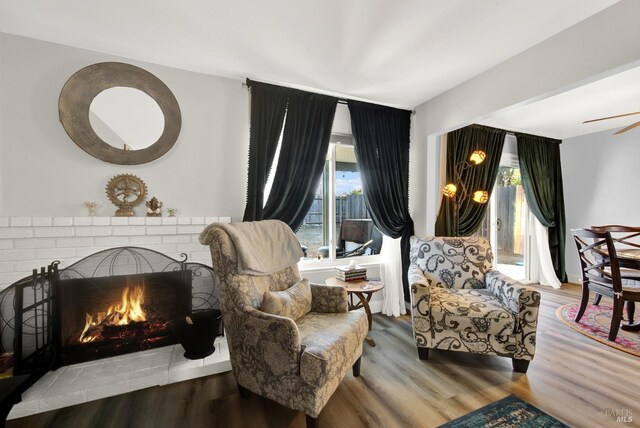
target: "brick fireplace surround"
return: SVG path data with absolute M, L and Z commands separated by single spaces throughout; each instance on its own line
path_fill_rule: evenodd
M 54 260 L 60 260 L 61 269 L 97 251 L 120 246 L 136 246 L 152 249 L 179 260 L 181 252 L 187 254 L 189 261 L 211 265 L 210 250 L 199 243 L 198 236 L 207 224 L 215 222 L 231 222 L 230 217 L 0 217 L 0 290 L 31 273 L 33 269 L 48 265 Z M 163 385 L 231 370 L 226 340 L 220 336 L 216 341 L 216 352 L 203 360 L 187 360 L 181 355 L 184 351 L 180 345 L 176 345 L 63 367 L 48 373 L 23 395 L 23 401 L 14 407 L 8 419 L 12 419 L 158 385 Z

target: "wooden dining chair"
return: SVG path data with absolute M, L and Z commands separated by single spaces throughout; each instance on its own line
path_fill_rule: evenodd
M 588 304 L 590 291 L 609 297 L 613 300 L 613 313 L 608 340 L 615 341 L 621 323 L 623 307 L 626 301 L 633 302 L 640 301 L 640 290 L 623 286 L 619 262 L 614 241 L 610 232 L 597 232 L 591 229 L 571 229 L 575 241 L 581 265 L 582 281 L 582 295 L 580 307 L 574 321 L 579 322 L 585 311 Z
M 640 227 L 627 226 L 621 225 L 604 225 L 602 226 L 592 226 L 590 229 L 596 232 L 608 232 L 610 233 L 617 251 L 630 249 L 635 250 L 640 250 Z M 625 258 L 618 254 L 619 258 L 621 274 L 621 278 L 623 285 L 633 285 L 640 288 L 640 271 L 634 268 L 630 268 L 626 265 Z M 633 324 L 635 312 L 635 302 L 631 301 L 626 304 L 627 319 L 629 324 Z M 593 304 L 597 306 L 600 302 L 602 295 L 596 294 Z

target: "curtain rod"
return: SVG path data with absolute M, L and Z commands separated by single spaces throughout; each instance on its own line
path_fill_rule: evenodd
M 346 105 L 350 99 L 341 97 L 336 97 L 338 100 L 338 104 L 342 104 Z M 247 77 L 245 82 L 242 82 L 242 86 L 250 89 L 252 80 L 248 78 Z M 416 111 L 414 110 L 410 110 L 411 111 L 411 115 L 415 115 Z M 400 109 L 403 110 L 407 110 L 409 109 Z M 282 86 L 280 85 L 275 85 L 278 86 Z M 387 107 L 391 107 L 389 106 L 384 106 Z M 395 108 L 397 107 L 393 107 L 391 108 Z M 306 91 L 309 92 L 311 91 Z

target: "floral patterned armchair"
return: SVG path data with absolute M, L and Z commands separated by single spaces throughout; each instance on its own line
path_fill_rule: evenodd
M 271 274 L 259 275 L 242 273 L 238 258 L 240 245 L 227 232 L 229 225 L 212 224 L 200 235 L 200 243 L 210 245 L 214 268 L 221 282 L 222 309 L 232 368 L 242 397 L 246 398 L 252 392 L 273 400 L 287 407 L 305 412 L 307 416 L 307 427 L 317 426 L 317 416 L 351 367 L 355 377 L 359 376 L 361 354 L 368 327 L 367 319 L 364 313 L 359 311 L 348 312 L 345 288 L 311 284 L 311 311 L 296 320 L 262 311 L 263 297 L 267 291 L 274 292 L 290 289 L 291 285 L 301 282 L 299 271 L 296 263 Z M 292 231 L 284 224 L 289 239 L 268 244 L 275 248 L 299 244 Z M 253 223 L 261 230 L 274 226 L 274 220 Z M 275 257 L 273 253 L 263 257 Z
M 408 273 L 411 290 L 412 319 L 414 335 L 420 359 L 427 360 L 429 348 L 512 357 L 515 372 L 526 373 L 530 361 L 534 355 L 540 293 L 527 288 L 505 275 L 492 269 L 493 255 L 489 243 L 482 237 L 429 237 L 422 239 L 413 236 L 411 240 L 410 267 Z

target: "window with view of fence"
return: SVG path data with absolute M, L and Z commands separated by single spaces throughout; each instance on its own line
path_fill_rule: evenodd
M 363 195 L 361 194 L 355 194 L 353 195 L 346 195 L 336 196 L 335 200 L 336 204 L 336 223 L 340 223 L 345 219 L 366 219 L 370 218 L 367 211 Z M 312 205 L 304 220 L 304 225 L 319 225 L 323 223 L 323 198 L 317 195 Z

